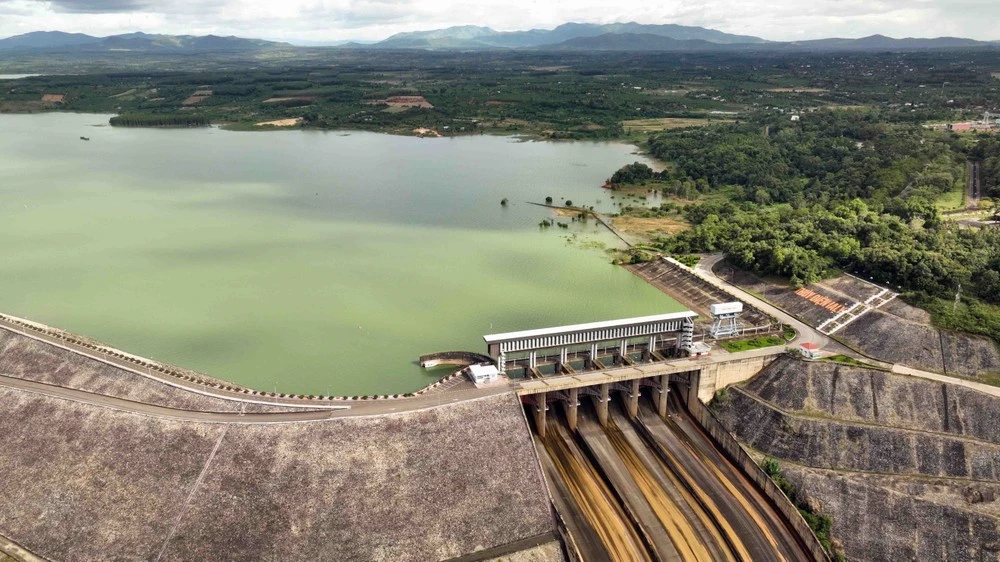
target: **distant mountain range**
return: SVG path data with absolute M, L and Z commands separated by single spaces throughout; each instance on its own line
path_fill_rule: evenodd
M 250 50 L 278 47 L 291 47 L 287 44 L 255 39 L 248 39 L 230 36 L 224 37 L 211 35 L 203 36 L 184 35 L 180 36 L 139 33 L 133 33 L 101 37 L 96 37 L 83 34 L 51 31 L 49 32 L 33 32 L 0 40 L 0 50 L 66 50 L 113 51 L 117 50 L 166 52 L 171 51 L 205 51 Z
M 428 31 L 401 33 L 370 45 L 346 44 L 344 47 L 387 49 L 483 50 L 498 49 L 527 49 L 573 51 L 730 51 L 764 50 L 769 51 L 792 50 L 907 50 L 964 47 L 998 46 L 1000 43 L 948 37 L 930 39 L 912 38 L 896 39 L 878 35 L 857 39 L 843 39 L 837 38 L 790 42 L 768 41 L 759 37 L 730 34 L 713 29 L 669 24 L 663 25 L 648 25 L 631 22 L 600 25 L 594 24 L 566 23 L 551 30 L 534 29 L 526 31 L 500 32 L 487 27 L 464 26 Z
M 632 51 L 695 52 L 718 51 L 840 51 L 905 50 L 992 46 L 1000 48 L 1000 43 L 948 37 L 930 39 L 916 38 L 896 39 L 880 35 L 854 39 L 835 38 L 789 42 L 768 41 L 758 37 L 730 34 L 707 28 L 666 24 L 661 26 L 632 23 L 598 24 L 567 23 L 550 30 L 538 29 L 523 31 L 500 32 L 487 27 L 464 26 L 428 31 L 401 33 L 375 43 L 344 43 L 338 48 L 371 49 L 474 50 L 499 50 L 522 49 L 583 52 L 594 51 Z M 293 47 L 286 43 L 236 37 L 173 35 L 133 33 L 103 37 L 54 31 L 29 33 L 0 40 L 0 52 L 14 50 L 133 51 L 142 52 L 221 51 L 241 51 Z
M 698 40 L 721 44 L 761 44 L 767 42 L 758 37 L 735 35 L 711 29 L 670 24 L 660 25 L 649 25 L 632 23 L 596 24 L 566 23 L 551 30 L 534 29 L 526 31 L 500 32 L 487 27 L 465 26 L 429 31 L 402 33 L 394 35 L 372 46 L 379 48 L 460 49 L 501 49 L 546 47 L 560 45 L 568 41 L 577 41 L 584 38 L 597 38 L 614 35 L 646 35 L 678 40 Z

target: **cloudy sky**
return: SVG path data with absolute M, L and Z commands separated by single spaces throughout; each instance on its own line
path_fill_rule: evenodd
M 323 42 L 343 40 L 378 40 L 397 32 L 468 24 L 485 25 L 501 30 L 550 28 L 567 21 L 604 23 L 624 21 L 694 25 L 777 40 L 829 37 L 858 37 L 878 33 L 893 36 L 935 37 L 949 35 L 988 40 L 1000 39 L 1000 0 L 617 0 L 611 3 L 606 0 L 0 0 L 0 38 L 36 30 L 58 30 L 103 35 L 135 31 L 177 34 L 229 34 L 297 42 Z

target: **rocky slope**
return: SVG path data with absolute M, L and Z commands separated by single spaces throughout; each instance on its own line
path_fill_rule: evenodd
M 745 445 L 780 460 L 785 476 L 797 485 L 808 502 L 833 518 L 833 534 L 842 541 L 849 560 L 996 560 L 1000 549 L 1000 501 L 1000 400 L 965 388 L 863 368 L 782 358 L 743 386 L 731 389 L 712 405 L 718 417 Z
M 929 315 L 924 311 L 906 304 L 897 299 L 878 310 L 872 311 L 836 334 L 871 356 L 886 361 L 908 365 L 917 368 L 972 378 L 976 378 L 980 373 L 1000 371 L 1000 354 L 995 343 L 987 338 L 941 330 L 930 325 Z

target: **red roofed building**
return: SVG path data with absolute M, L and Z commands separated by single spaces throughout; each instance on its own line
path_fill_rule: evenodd
M 816 344 L 810 342 L 807 342 L 800 344 L 800 350 L 803 356 L 809 359 L 817 359 L 821 358 L 820 349 Z

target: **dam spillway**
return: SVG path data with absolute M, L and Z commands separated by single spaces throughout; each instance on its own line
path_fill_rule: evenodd
M 685 408 L 680 387 L 674 386 L 667 417 L 659 416 L 651 401 L 641 400 L 637 415 L 631 417 L 621 405 L 612 404 L 607 422 L 602 425 L 593 408 L 582 408 L 575 432 L 569 429 L 565 419 L 554 415 L 545 419 L 549 430 L 535 437 L 554 504 L 566 528 L 571 560 L 658 560 L 681 561 L 802 560 L 817 559 L 771 502 L 721 451 Z

